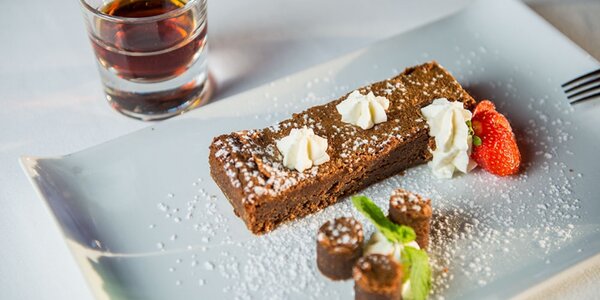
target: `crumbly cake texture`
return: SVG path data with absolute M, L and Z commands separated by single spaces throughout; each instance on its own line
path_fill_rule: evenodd
M 396 174 L 412 166 L 421 164 L 431 159 L 429 148 L 435 144 L 428 134 L 428 127 L 419 110 L 438 98 L 446 98 L 451 101 L 460 101 L 470 110 L 476 102 L 448 72 L 435 62 L 429 62 L 406 70 L 395 77 L 360 88 L 361 93 L 373 92 L 377 96 L 383 96 L 390 100 L 390 106 L 387 112 L 387 121 L 367 130 L 342 122 L 335 106 L 345 99 L 346 95 L 325 105 L 315 106 L 293 116 L 273 126 L 258 130 L 244 130 L 215 137 L 210 147 L 209 159 L 211 176 L 232 204 L 235 214 L 241 218 L 253 233 L 258 234 L 270 231 L 282 222 L 295 219 L 315 212 L 336 202 L 342 196 L 354 193 L 371 184 Z M 288 135 L 293 128 L 302 128 L 304 125 L 314 130 L 315 134 L 327 139 L 330 161 L 301 172 L 288 169 L 281 164 L 282 157 L 276 147 L 276 141 Z
M 432 215 L 431 201 L 430 200 L 419 195 L 402 189 L 398 189 L 393 192 L 389 202 L 389 218 L 395 223 L 412 227 L 417 236 L 416 241 L 422 249 L 427 249 L 429 245 L 430 226 Z
M 364 236 L 362 225 L 356 219 L 348 217 L 341 217 L 332 221 L 328 221 L 321 226 L 317 235 L 317 265 L 322 274 L 334 280 L 340 280 L 352 278 L 352 267 L 362 255 L 362 247 Z
M 353 269 L 354 287 L 356 300 L 401 300 L 403 273 L 402 266 L 396 262 L 389 256 L 378 254 L 371 254 L 358 260 Z

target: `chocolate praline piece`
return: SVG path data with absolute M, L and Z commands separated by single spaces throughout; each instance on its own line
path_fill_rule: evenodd
M 416 241 L 422 249 L 428 249 L 430 230 L 430 225 L 432 214 L 431 203 L 430 199 L 425 198 L 419 195 L 402 189 L 398 189 L 393 192 L 389 202 L 389 217 L 391 221 L 400 225 L 405 225 L 413 228 L 416 234 Z
M 352 278 L 352 268 L 355 263 L 362 255 L 362 245 L 364 238 L 362 226 L 356 219 L 348 217 L 341 217 L 332 221 L 328 221 L 321 226 L 317 235 L 317 265 L 322 274 L 334 280 L 342 280 Z
M 402 287 L 403 273 L 402 266 L 394 261 L 390 256 L 378 254 L 370 254 L 358 260 L 353 269 L 354 286 L 355 296 L 355 300 L 400 300 L 402 297 Z

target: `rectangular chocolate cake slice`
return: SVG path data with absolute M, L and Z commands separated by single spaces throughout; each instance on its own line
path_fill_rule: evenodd
M 460 101 L 470 110 L 476 102 L 445 69 L 434 61 L 425 64 L 409 68 L 395 77 L 357 89 L 363 94 L 373 92 L 375 96 L 386 97 L 390 103 L 387 113 L 387 121 L 366 130 L 341 121 L 341 117 L 335 106 L 346 99 L 346 95 L 327 104 L 310 108 L 274 126 L 258 130 L 245 130 L 215 137 L 210 147 L 209 161 L 212 177 L 232 204 L 235 214 L 242 219 L 253 233 L 258 234 L 270 231 L 283 222 L 308 215 L 335 203 L 340 197 L 357 192 L 371 184 L 396 174 L 412 166 L 421 164 L 431 159 L 430 146 L 434 146 L 433 139 L 429 137 L 427 125 L 419 110 L 438 98 L 445 98 L 451 101 Z M 287 136 L 293 128 L 311 128 L 316 135 L 327 139 L 329 161 L 301 172 L 286 168 L 282 162 L 282 156 L 276 145 L 277 141 Z

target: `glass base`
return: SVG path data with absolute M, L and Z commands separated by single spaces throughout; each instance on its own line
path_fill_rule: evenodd
M 105 90 L 106 97 L 110 105 L 117 111 L 127 116 L 144 121 L 152 121 L 163 120 L 181 114 L 204 104 L 210 99 L 213 91 L 213 84 L 210 76 L 207 76 L 203 83 L 197 84 L 193 81 L 179 88 L 171 90 L 149 93 L 139 93 L 116 91 L 106 87 Z

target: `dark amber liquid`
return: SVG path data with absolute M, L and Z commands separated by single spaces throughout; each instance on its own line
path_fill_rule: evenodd
M 103 20 L 99 20 L 97 36 L 92 38 L 94 49 L 102 65 L 107 68 L 113 69 L 119 77 L 129 80 L 143 82 L 157 82 L 172 78 L 186 71 L 204 45 L 206 34 L 206 25 L 201 25 L 201 32 L 194 32 L 201 20 L 196 20 L 191 9 L 186 12 L 167 19 L 138 22 L 121 23 Z M 167 13 L 185 5 L 187 1 L 177 0 L 115 0 L 104 6 L 101 10 L 105 14 L 118 17 L 139 18 L 157 16 Z

